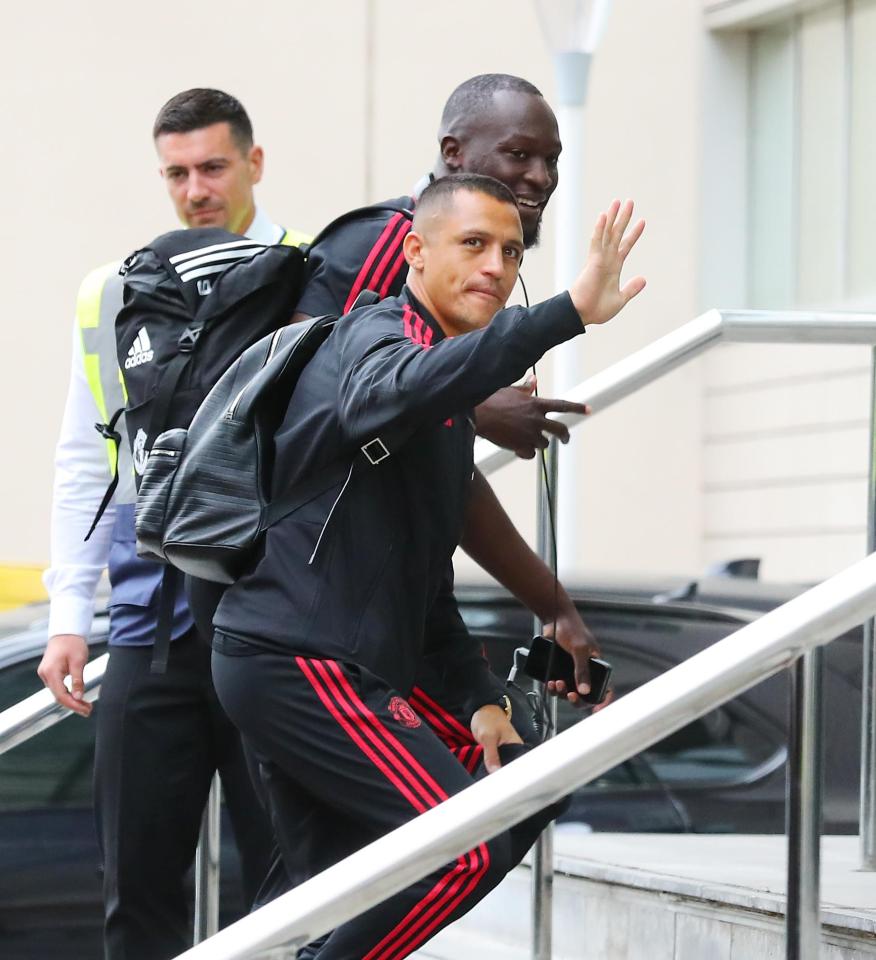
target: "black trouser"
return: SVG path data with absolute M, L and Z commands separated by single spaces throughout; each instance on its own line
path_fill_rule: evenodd
M 218 770 L 241 857 L 246 904 L 250 904 L 268 868 L 272 839 L 268 820 L 252 786 L 237 731 L 223 712 L 211 683 L 209 647 L 193 631 L 171 644 L 168 668 L 165 674 L 151 674 L 152 647 L 112 647 L 97 707 L 95 771 L 95 809 L 104 865 L 105 945 L 107 960 L 162 960 L 176 956 L 191 945 L 188 898 L 183 881 L 194 857 L 202 815 L 214 773 Z
M 336 662 L 260 651 L 252 656 L 213 655 L 214 682 L 221 702 L 258 757 L 270 796 L 276 832 L 286 861 L 324 866 L 406 822 L 470 785 L 475 778 L 402 698 L 365 669 Z M 508 831 L 480 845 L 359 917 L 339 926 L 312 955 L 324 960 L 400 960 L 473 906 L 502 879 L 511 867 L 515 846 Z

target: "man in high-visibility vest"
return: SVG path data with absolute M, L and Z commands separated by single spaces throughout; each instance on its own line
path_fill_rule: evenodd
M 51 597 L 48 645 L 38 673 L 60 703 L 86 718 L 92 706 L 83 700 L 83 675 L 97 583 L 105 566 L 110 576 L 110 655 L 96 713 L 95 809 L 104 870 L 105 946 L 107 960 L 163 960 L 184 951 L 190 941 L 185 875 L 194 857 L 202 811 L 214 772 L 219 770 L 242 861 L 246 897 L 251 903 L 268 867 L 272 844 L 271 830 L 249 777 L 239 737 L 217 702 L 210 674 L 210 648 L 196 632 L 182 591 L 176 600 L 167 673 L 150 673 L 162 567 L 136 557 L 133 511 L 135 493 L 129 443 L 124 433 L 124 398 L 116 351 L 115 318 L 122 305 L 117 261 L 90 273 L 83 282 L 77 304 L 71 380 L 57 450 L 52 515 L 52 564 L 44 578 Z M 233 97 L 215 89 L 193 89 L 178 94 L 161 108 L 152 131 L 162 174 L 179 220 L 189 227 L 220 227 L 265 243 L 300 244 L 310 238 L 276 226 L 255 204 L 253 189 L 263 173 L 263 148 L 253 143 L 252 126 L 243 106 Z M 118 487 L 89 540 L 85 541 L 102 494 L 118 467 Z M 149 363 L 151 355 L 149 340 L 139 343 L 138 362 Z M 118 444 L 110 438 L 113 431 L 122 435 Z

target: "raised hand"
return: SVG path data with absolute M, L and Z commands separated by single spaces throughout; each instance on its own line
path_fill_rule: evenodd
M 607 212 L 600 214 L 595 226 L 586 262 L 581 273 L 569 289 L 570 297 L 584 325 L 601 324 L 610 320 L 634 297 L 645 287 L 645 279 L 640 276 L 629 281 L 624 287 L 620 288 L 620 274 L 627 256 L 640 237 L 645 227 L 645 220 L 640 220 L 627 232 L 633 214 L 633 201 L 627 200 L 622 207 L 619 201 L 614 201 Z

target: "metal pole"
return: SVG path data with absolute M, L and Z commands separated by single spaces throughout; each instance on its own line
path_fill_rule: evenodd
M 203 816 L 195 862 L 195 891 L 194 934 L 193 941 L 195 945 L 212 936 L 219 930 L 219 890 L 221 823 L 221 784 L 218 773 L 213 778 L 206 807 Z
M 860 864 L 862 870 L 876 871 L 876 632 L 873 620 L 868 620 L 863 627 L 862 718 L 860 802 Z M 871 394 L 869 472 L 867 524 L 867 554 L 876 550 L 876 350 L 873 350 L 871 362 Z
M 531 890 L 532 942 L 531 960 L 550 960 L 552 953 L 552 921 L 554 862 L 554 847 L 553 824 L 549 824 L 542 833 L 533 848 Z M 558 468 L 558 442 L 553 438 L 544 454 L 544 470 L 538 457 L 537 510 L 537 544 L 539 556 L 551 567 L 555 559 L 555 547 L 552 536 L 551 513 L 549 495 L 554 498 L 554 525 L 556 521 L 557 506 L 556 499 Z M 557 705 L 555 697 L 548 697 L 550 727 L 546 734 L 548 738 L 555 736 L 557 719 Z M 542 628 L 538 618 L 534 618 L 534 632 L 538 633 Z
M 820 840 L 822 817 L 823 750 L 822 723 L 822 687 L 823 649 L 817 648 L 799 658 L 791 670 L 790 760 L 788 771 L 788 840 L 786 938 L 786 960 L 819 960 L 821 935 L 820 908 Z

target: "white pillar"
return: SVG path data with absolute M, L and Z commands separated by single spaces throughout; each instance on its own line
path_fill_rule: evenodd
M 584 111 L 591 54 L 578 51 L 567 51 L 554 54 L 558 95 L 557 116 L 563 150 L 560 162 L 560 178 L 553 206 L 556 218 L 555 287 L 557 291 L 567 289 L 578 274 L 583 264 L 588 234 L 584 224 Z M 583 441 L 581 435 L 573 431 L 569 445 L 560 449 L 558 487 L 556 503 L 558 566 L 561 577 L 574 572 L 578 566 L 577 555 L 582 546 L 578 536 L 579 514 L 578 506 L 581 479 L 575 471 L 577 445 Z M 584 378 L 577 359 L 577 339 L 552 350 L 553 396 L 561 397 Z

